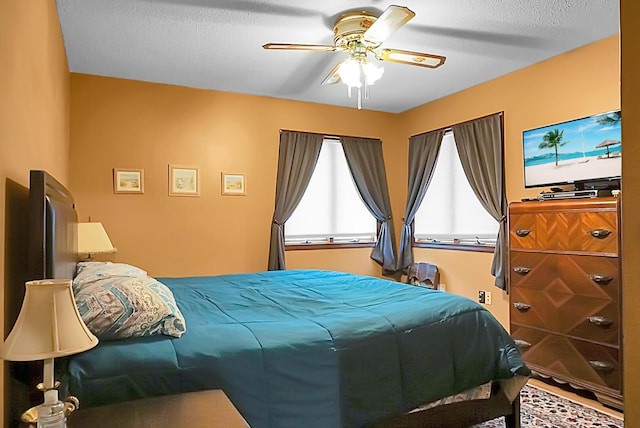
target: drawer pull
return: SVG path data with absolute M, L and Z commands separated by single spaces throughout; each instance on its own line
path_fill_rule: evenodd
M 590 360 L 589 363 L 594 369 L 601 371 L 611 371 L 615 369 L 615 366 L 612 364 L 607 362 L 592 360 Z
M 528 236 L 531 232 L 530 230 L 526 229 L 516 229 L 515 231 L 516 235 L 520 237 L 524 237 Z
M 599 239 L 603 239 L 609 236 L 612 232 L 608 230 L 599 228 L 600 229 L 594 229 L 589 231 L 590 235 L 595 238 Z
M 524 312 L 528 311 L 531 307 L 530 305 L 525 303 L 520 302 L 516 302 L 512 305 L 518 310 Z
M 532 269 L 522 266 L 515 266 L 517 267 L 513 267 L 513 271 L 519 274 L 523 274 L 524 275 L 528 274 L 531 270 Z
M 594 274 L 589 275 L 589 276 L 591 280 L 599 284 L 606 284 L 612 281 L 613 277 L 608 275 Z
M 531 347 L 531 343 L 519 339 L 515 339 L 514 342 L 520 349 L 526 349 L 530 347 Z
M 604 317 L 600 316 L 590 316 L 592 317 L 588 317 L 588 321 L 595 325 L 599 326 L 604 327 L 610 326 L 613 322 L 613 321 Z

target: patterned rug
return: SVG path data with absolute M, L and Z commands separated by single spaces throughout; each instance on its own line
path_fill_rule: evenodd
M 521 392 L 521 418 L 522 428 L 536 427 L 553 428 L 621 428 L 625 425 L 622 419 L 615 418 L 609 415 L 530 385 L 526 385 Z M 505 428 L 503 417 L 472 427 L 473 428 Z

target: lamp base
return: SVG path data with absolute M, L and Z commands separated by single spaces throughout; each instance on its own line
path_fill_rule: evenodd
M 38 421 L 38 410 L 41 405 L 39 405 L 30 408 L 21 415 L 21 421 L 28 424 L 36 425 Z M 67 417 L 74 411 L 79 407 L 79 400 L 74 396 L 69 396 L 62 400 L 65 406 L 64 412 Z

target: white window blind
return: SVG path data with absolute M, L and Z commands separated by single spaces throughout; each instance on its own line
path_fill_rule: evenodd
M 285 225 L 285 241 L 290 244 L 301 242 L 326 242 L 332 238 L 333 242 L 369 242 L 375 240 L 377 223 L 364 204 L 355 186 L 348 167 L 342 146 L 339 141 L 324 139 L 317 164 L 308 187 L 299 205 Z
M 499 224 L 482 206 L 471 188 L 463 170 L 455 145 L 454 134 L 450 132 L 445 134 L 433 175 L 432 180 L 414 220 L 414 236 L 417 241 L 440 243 L 450 243 L 471 244 L 482 243 L 494 245 L 496 240 Z

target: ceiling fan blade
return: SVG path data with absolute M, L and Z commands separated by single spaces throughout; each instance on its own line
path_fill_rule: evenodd
M 298 44 L 272 43 L 268 43 L 261 46 L 265 49 L 278 50 L 294 50 L 317 51 L 323 51 L 330 52 L 338 50 L 335 46 L 331 45 Z
M 446 57 L 437 55 L 417 52 L 394 49 L 383 49 L 374 52 L 377 59 L 384 61 L 394 62 L 431 68 L 436 68 L 444 64 Z
M 341 61 L 333 67 L 333 68 L 323 80 L 321 84 L 323 85 L 340 83 L 341 79 L 339 75 L 338 71 L 340 67 L 344 61 Z
M 363 43 L 373 46 L 378 46 L 394 32 L 405 24 L 415 16 L 415 13 L 406 7 L 391 5 L 377 19 L 366 31 L 362 37 Z

